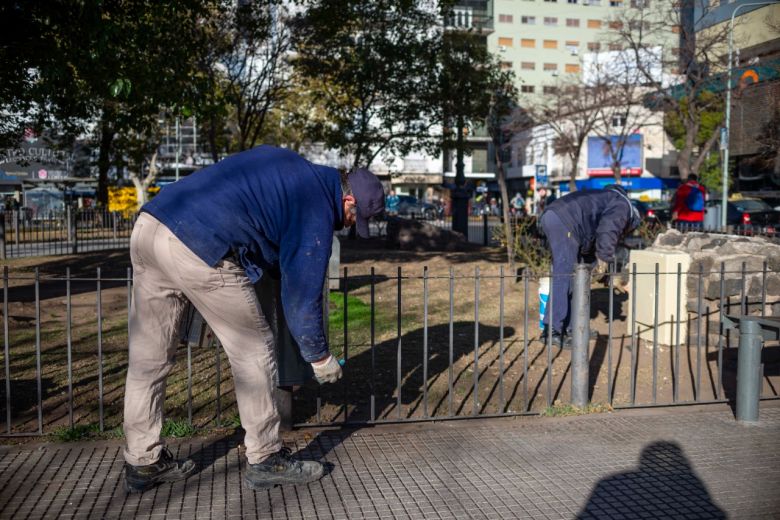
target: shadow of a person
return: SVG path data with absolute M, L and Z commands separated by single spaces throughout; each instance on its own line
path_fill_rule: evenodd
M 712 500 L 704 484 L 698 477 L 685 456 L 680 446 L 676 442 L 660 441 L 646 446 L 641 452 L 638 470 L 619 473 L 605 478 L 598 482 L 581 512 L 577 515 L 577 519 L 604 518 L 615 518 L 636 515 L 643 518 L 709 518 L 724 519 L 728 516 Z

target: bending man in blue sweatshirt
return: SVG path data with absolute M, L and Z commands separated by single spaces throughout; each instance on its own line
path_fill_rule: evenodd
M 129 361 L 124 405 L 125 459 L 125 489 L 140 492 L 160 482 L 184 479 L 196 471 L 193 460 L 176 461 L 161 439 L 166 378 L 174 364 L 179 322 L 187 299 L 192 302 L 217 335 L 230 360 L 240 417 L 244 429 L 247 463 L 244 484 L 253 489 L 318 480 L 324 473 L 320 462 L 298 461 L 280 444 L 279 418 L 274 399 L 277 366 L 272 333 L 252 286 L 263 276 L 281 277 L 283 309 L 291 333 L 319 383 L 336 382 L 341 376 L 341 367 L 329 351 L 324 331 L 322 295 L 334 230 L 355 225 L 360 236 L 368 237 L 368 219 L 384 211 L 384 193 L 378 178 L 363 168 L 346 175 L 333 168 L 313 164 L 291 151 L 264 145 L 232 156 L 164 188 L 153 200 L 143 207 L 132 233 L 130 247 L 134 282 L 129 328 Z

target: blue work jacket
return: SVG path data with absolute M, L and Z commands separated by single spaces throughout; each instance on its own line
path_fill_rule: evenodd
M 323 315 L 323 287 L 331 250 L 334 229 L 341 227 L 343 220 L 342 192 L 339 171 L 333 168 L 313 164 L 292 151 L 268 146 L 261 146 L 231 156 L 163 188 L 158 195 L 142 208 L 161 222 L 204 262 L 212 267 L 228 256 L 233 256 L 244 268 L 249 279 L 254 283 L 266 274 L 281 276 L 283 306 L 287 323 L 304 359 L 309 362 L 322 359 L 329 351 L 324 332 Z

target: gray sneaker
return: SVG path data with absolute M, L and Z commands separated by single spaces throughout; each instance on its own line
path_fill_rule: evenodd
M 283 448 L 260 463 L 254 464 L 248 464 L 244 480 L 246 487 L 254 490 L 268 488 L 288 484 L 304 484 L 319 480 L 325 474 L 324 465 L 316 461 L 301 461 L 291 458 L 291 449 Z
M 151 488 L 159 483 L 176 481 L 185 479 L 194 473 L 197 468 L 195 462 L 190 459 L 176 460 L 167 447 L 162 450 L 161 455 L 157 462 L 149 465 L 134 466 L 126 463 L 125 470 L 124 489 L 129 493 L 140 493 Z

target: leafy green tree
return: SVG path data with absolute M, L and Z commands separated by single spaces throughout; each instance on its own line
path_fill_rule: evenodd
M 314 0 L 295 21 L 296 55 L 294 62 L 306 88 L 311 90 L 314 104 L 321 110 L 322 118 L 315 118 L 309 126 L 310 135 L 351 158 L 353 166 L 367 166 L 380 154 L 405 154 L 413 150 L 437 145 L 430 128 L 435 124 L 430 92 L 435 87 L 438 34 L 438 14 L 427 2 L 402 0 Z

